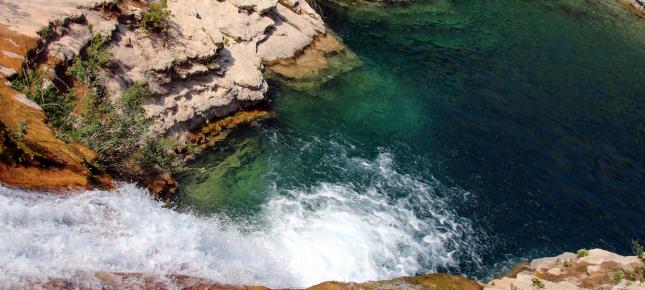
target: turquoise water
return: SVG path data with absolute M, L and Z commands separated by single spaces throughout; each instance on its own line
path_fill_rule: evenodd
M 384 8 L 345 7 L 332 3 L 321 3 L 327 22 L 362 60 L 362 66 L 315 89 L 300 92 L 274 82 L 269 106 L 276 112 L 276 119 L 237 132 L 222 146 L 190 164 L 195 169 L 179 179 L 183 184 L 180 209 L 206 216 L 224 217 L 250 235 L 260 232 L 283 237 L 285 261 L 300 273 L 319 271 L 320 276 L 307 277 L 306 282 L 335 279 L 365 280 L 438 271 L 457 273 L 485 279 L 520 260 L 597 246 L 624 254 L 630 253 L 631 240 L 645 236 L 645 22 L 614 1 L 553 0 L 457 1 L 437 0 Z

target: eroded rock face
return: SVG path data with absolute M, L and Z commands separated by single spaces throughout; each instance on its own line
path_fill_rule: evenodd
M 148 116 L 154 120 L 153 129 L 183 139 L 190 136 L 189 131 L 199 129 L 205 123 L 220 119 L 264 100 L 268 87 L 263 73 L 267 63 L 280 75 L 289 78 L 314 78 L 319 71 L 330 71 L 326 56 L 349 50 L 328 33 L 321 18 L 305 1 L 295 0 L 168 0 L 168 8 L 171 12 L 168 28 L 163 32 L 148 32 L 139 26 L 141 15 L 148 5 L 147 1 L 125 0 L 9 0 L 0 2 L 0 75 L 3 86 L 1 91 L 4 107 L 13 110 L 0 123 L 6 129 L 4 135 L 11 136 L 10 129 L 27 119 L 26 139 L 32 151 L 42 153 L 39 158 L 73 174 L 76 178 L 60 178 L 62 187 L 66 182 L 75 187 L 86 187 L 88 174 L 85 164 L 91 163 L 93 153 L 83 146 L 68 144 L 56 138 L 54 132 L 46 125 L 42 111 L 37 105 L 11 89 L 9 80 L 15 78 L 26 60 L 36 62 L 38 70 L 46 73 L 48 82 L 65 83 L 65 67 L 88 46 L 96 35 L 106 36 L 113 56 L 111 67 L 102 69 L 101 80 L 111 98 L 119 98 L 127 88 L 136 83 L 148 84 L 155 97 L 145 101 L 143 106 Z M 38 168 L 12 172 L 14 165 L 0 168 L 0 178 L 14 176 L 14 182 L 9 184 L 30 187 L 20 178 L 34 175 Z M 318 44 L 325 39 L 331 39 L 332 46 Z M 307 73 L 295 73 L 298 66 L 306 69 Z M 72 93 L 84 88 L 71 87 Z M 322 80 L 328 79 L 330 74 L 326 73 Z
M 640 290 L 645 289 L 645 264 L 635 256 L 623 256 L 600 249 L 589 250 L 587 256 L 581 257 L 573 253 L 564 253 L 556 257 L 550 257 L 533 260 L 527 265 L 521 267 L 513 274 L 508 277 L 491 281 L 483 288 L 492 290 L 527 289 L 567 290 L 572 289 L 621 289 Z
M 110 35 L 114 64 L 106 70 L 103 80 L 110 96 L 117 98 L 133 83 L 147 83 L 158 97 L 143 104 L 147 114 L 155 120 L 155 129 L 179 135 L 214 117 L 226 116 L 240 108 L 263 100 L 268 87 L 262 73 L 265 63 L 273 63 L 296 58 L 317 39 L 325 39 L 327 31 L 321 17 L 304 1 L 246 0 L 194 0 L 168 0 L 168 8 L 172 13 L 167 31 L 160 33 L 151 33 L 137 27 L 136 22 L 147 3 L 136 1 L 114 1 L 108 14 L 105 10 L 106 1 L 75 0 L 47 0 L 24 1 L 13 0 L 1 2 L 0 23 L 17 33 L 38 39 L 38 31 L 50 24 L 72 19 L 72 24 L 53 26 L 58 36 L 45 44 L 48 60 L 44 63 L 53 70 L 58 64 L 68 62 L 81 51 L 95 34 Z M 3 58 L 13 58 L 9 65 L 0 70 L 5 76 L 14 75 L 22 62 L 21 55 L 4 54 Z M 327 67 L 324 62 L 310 69 L 323 69 Z M 338 42 L 340 46 L 334 50 L 345 50 L 344 46 Z
M 24 23 L 17 21 L 13 27 L 0 23 L 0 181 L 9 185 L 41 190 L 60 190 L 91 187 L 97 185 L 109 186 L 111 182 L 109 178 L 93 176 L 85 166 L 94 160 L 95 156 L 91 150 L 79 144 L 63 142 L 57 138 L 54 132 L 45 122 L 45 115 L 41 108 L 22 94 L 12 89 L 9 82 L 6 78 L 14 75 L 18 72 L 29 51 L 35 49 L 39 43 L 38 36 L 35 31 L 24 30 Z M 19 9 L 11 8 L 3 12 L 22 13 Z M 41 20 L 35 16 L 34 21 Z M 0 5 L 6 5 L 3 1 Z

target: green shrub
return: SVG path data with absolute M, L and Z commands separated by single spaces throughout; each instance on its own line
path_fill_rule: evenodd
M 584 257 L 589 255 L 589 251 L 586 249 L 581 249 L 577 251 L 577 255 L 579 258 Z
M 89 86 L 93 86 L 96 82 L 98 78 L 98 74 L 101 67 L 105 67 L 111 63 L 112 55 L 109 44 L 107 43 L 105 38 L 100 35 L 96 35 L 91 41 L 90 44 L 85 51 L 85 57 L 81 59 L 81 56 L 76 56 L 71 66 L 67 70 L 67 74 L 73 77 L 77 80 Z
M 131 164 L 139 165 L 145 172 L 158 171 L 172 171 L 179 162 L 177 157 L 172 151 L 176 145 L 172 139 L 164 138 L 150 129 L 151 121 L 146 117 L 141 105 L 146 97 L 152 95 L 146 86 L 141 84 L 134 84 L 113 104 L 107 99 L 97 99 L 89 110 L 85 110 L 82 116 L 84 126 L 78 129 L 77 139 L 97 153 L 97 160 L 104 169 L 126 177 L 131 175 L 133 171 Z
M 54 128 L 62 129 L 64 131 L 70 129 L 71 122 L 70 115 L 74 108 L 74 97 L 68 93 L 62 93 L 54 86 L 45 80 L 45 74 L 29 67 L 25 66 L 18 77 L 12 82 L 12 86 L 15 90 L 24 94 L 30 99 L 38 104 L 43 110 L 45 114 L 47 122 Z
M 43 27 L 37 31 L 37 33 L 41 38 L 45 40 L 49 38 L 51 34 L 53 26 L 53 24 L 52 23 L 48 23 L 48 25 Z
M 532 284 L 533 286 L 541 289 L 545 288 L 545 284 L 538 278 L 532 278 Z
M 632 243 L 632 249 L 635 256 L 645 263 L 645 248 L 640 244 L 639 240 L 633 240 Z
M 615 274 L 614 272 L 613 279 L 615 284 L 619 284 L 624 278 L 624 273 L 620 272 L 616 272 Z
M 24 137 L 27 129 L 27 124 L 26 120 L 23 119 L 18 123 L 17 127 L 13 132 L 14 138 L 19 142 L 20 142 L 24 141 Z
M 170 11 L 167 7 L 167 0 L 159 0 L 159 2 L 155 2 L 150 4 L 148 10 L 142 12 L 141 17 L 141 27 L 149 32 L 162 32 L 166 30 L 169 26 L 168 19 L 171 15 Z
M 105 38 L 99 35 L 93 38 L 81 57 L 77 56 L 67 71 L 67 74 L 88 87 L 87 95 L 82 98 L 84 104 L 77 104 L 73 95 L 61 92 L 44 78 L 44 74 L 28 68 L 13 82 L 13 87 L 26 95 L 40 105 L 45 112 L 48 121 L 62 139 L 68 141 L 75 140 L 93 150 L 97 155 L 95 166 L 118 176 L 136 179 L 135 174 L 176 170 L 181 163 L 177 155 L 172 152 L 176 145 L 173 139 L 164 138 L 150 129 L 151 121 L 145 115 L 142 105 L 152 94 L 146 84 L 133 84 L 115 102 L 109 99 L 105 89 L 99 81 L 99 74 L 102 68 L 110 64 L 112 56 Z M 71 114 L 77 105 L 82 107 L 80 115 Z M 137 170 L 136 165 L 144 170 Z

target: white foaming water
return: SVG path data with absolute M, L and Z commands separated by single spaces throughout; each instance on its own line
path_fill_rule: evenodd
M 130 184 L 123 184 L 115 192 L 89 191 L 63 198 L 54 196 L 0 187 L 0 285 L 19 285 L 27 280 L 66 277 L 76 272 L 100 271 L 117 272 L 139 272 L 153 274 L 183 274 L 208 278 L 223 283 L 240 284 L 258 284 L 274 287 L 303 287 L 330 280 L 361 281 L 390 278 L 455 265 L 454 253 L 467 247 L 467 236 L 473 234 L 468 221 L 454 216 L 440 199 L 433 197 L 430 186 L 390 169 L 391 158 L 383 153 L 375 163 L 357 159 L 356 164 L 379 175 L 388 185 L 413 191 L 409 196 L 395 200 L 389 198 L 381 181 L 359 191 L 351 184 L 322 183 L 307 189 L 285 190 L 281 195 L 276 188 L 260 214 L 265 223 L 264 229 L 251 232 L 222 218 L 214 217 L 207 219 L 167 209 L 147 197 L 146 192 Z M 418 218 L 413 208 L 422 207 L 426 218 Z

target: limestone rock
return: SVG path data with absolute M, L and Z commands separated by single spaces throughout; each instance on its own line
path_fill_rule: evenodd
M 95 0 L 0 0 L 0 54 L 0 80 L 7 89 L 5 100 L 10 100 L 11 105 L 25 109 L 14 110 L 13 121 L 27 119 L 30 127 L 39 128 L 38 139 L 32 139 L 32 133 L 26 135 L 32 149 L 43 159 L 80 174 L 79 181 L 88 173 L 83 164 L 92 159 L 90 150 L 58 140 L 44 122 L 43 113 L 36 104 L 8 89 L 10 79 L 16 76 L 30 51 L 38 51 L 37 68 L 47 73 L 47 81 L 64 82 L 66 75 L 59 75 L 90 43 L 98 33 L 106 38 L 113 57 L 110 67 L 104 67 L 98 75 L 110 98 L 119 98 L 127 88 L 136 83 L 146 83 L 155 96 L 144 101 L 144 110 L 153 121 L 154 130 L 185 139 L 189 131 L 199 128 L 203 123 L 227 116 L 264 100 L 269 86 L 264 76 L 265 65 L 271 64 L 273 70 L 290 79 L 304 78 L 311 82 L 320 75 L 319 81 L 332 77 L 331 55 L 349 51 L 338 40 L 330 47 L 329 34 L 322 19 L 304 0 L 168 0 L 168 8 L 171 12 L 166 30 L 162 32 L 147 32 L 137 24 L 149 3 L 142 1 Z M 84 186 L 83 182 L 73 181 L 74 185 Z
M 551 257 L 536 259 L 532 261 L 513 277 L 506 277 L 489 282 L 484 289 L 496 290 L 509 289 L 513 286 L 517 289 L 545 289 L 549 290 L 580 289 L 645 289 L 645 283 L 642 282 L 645 277 L 645 264 L 635 256 L 623 256 L 600 249 L 589 250 L 589 256 L 579 257 L 572 253 L 565 253 L 556 257 Z M 541 284 L 545 287 L 540 288 Z

